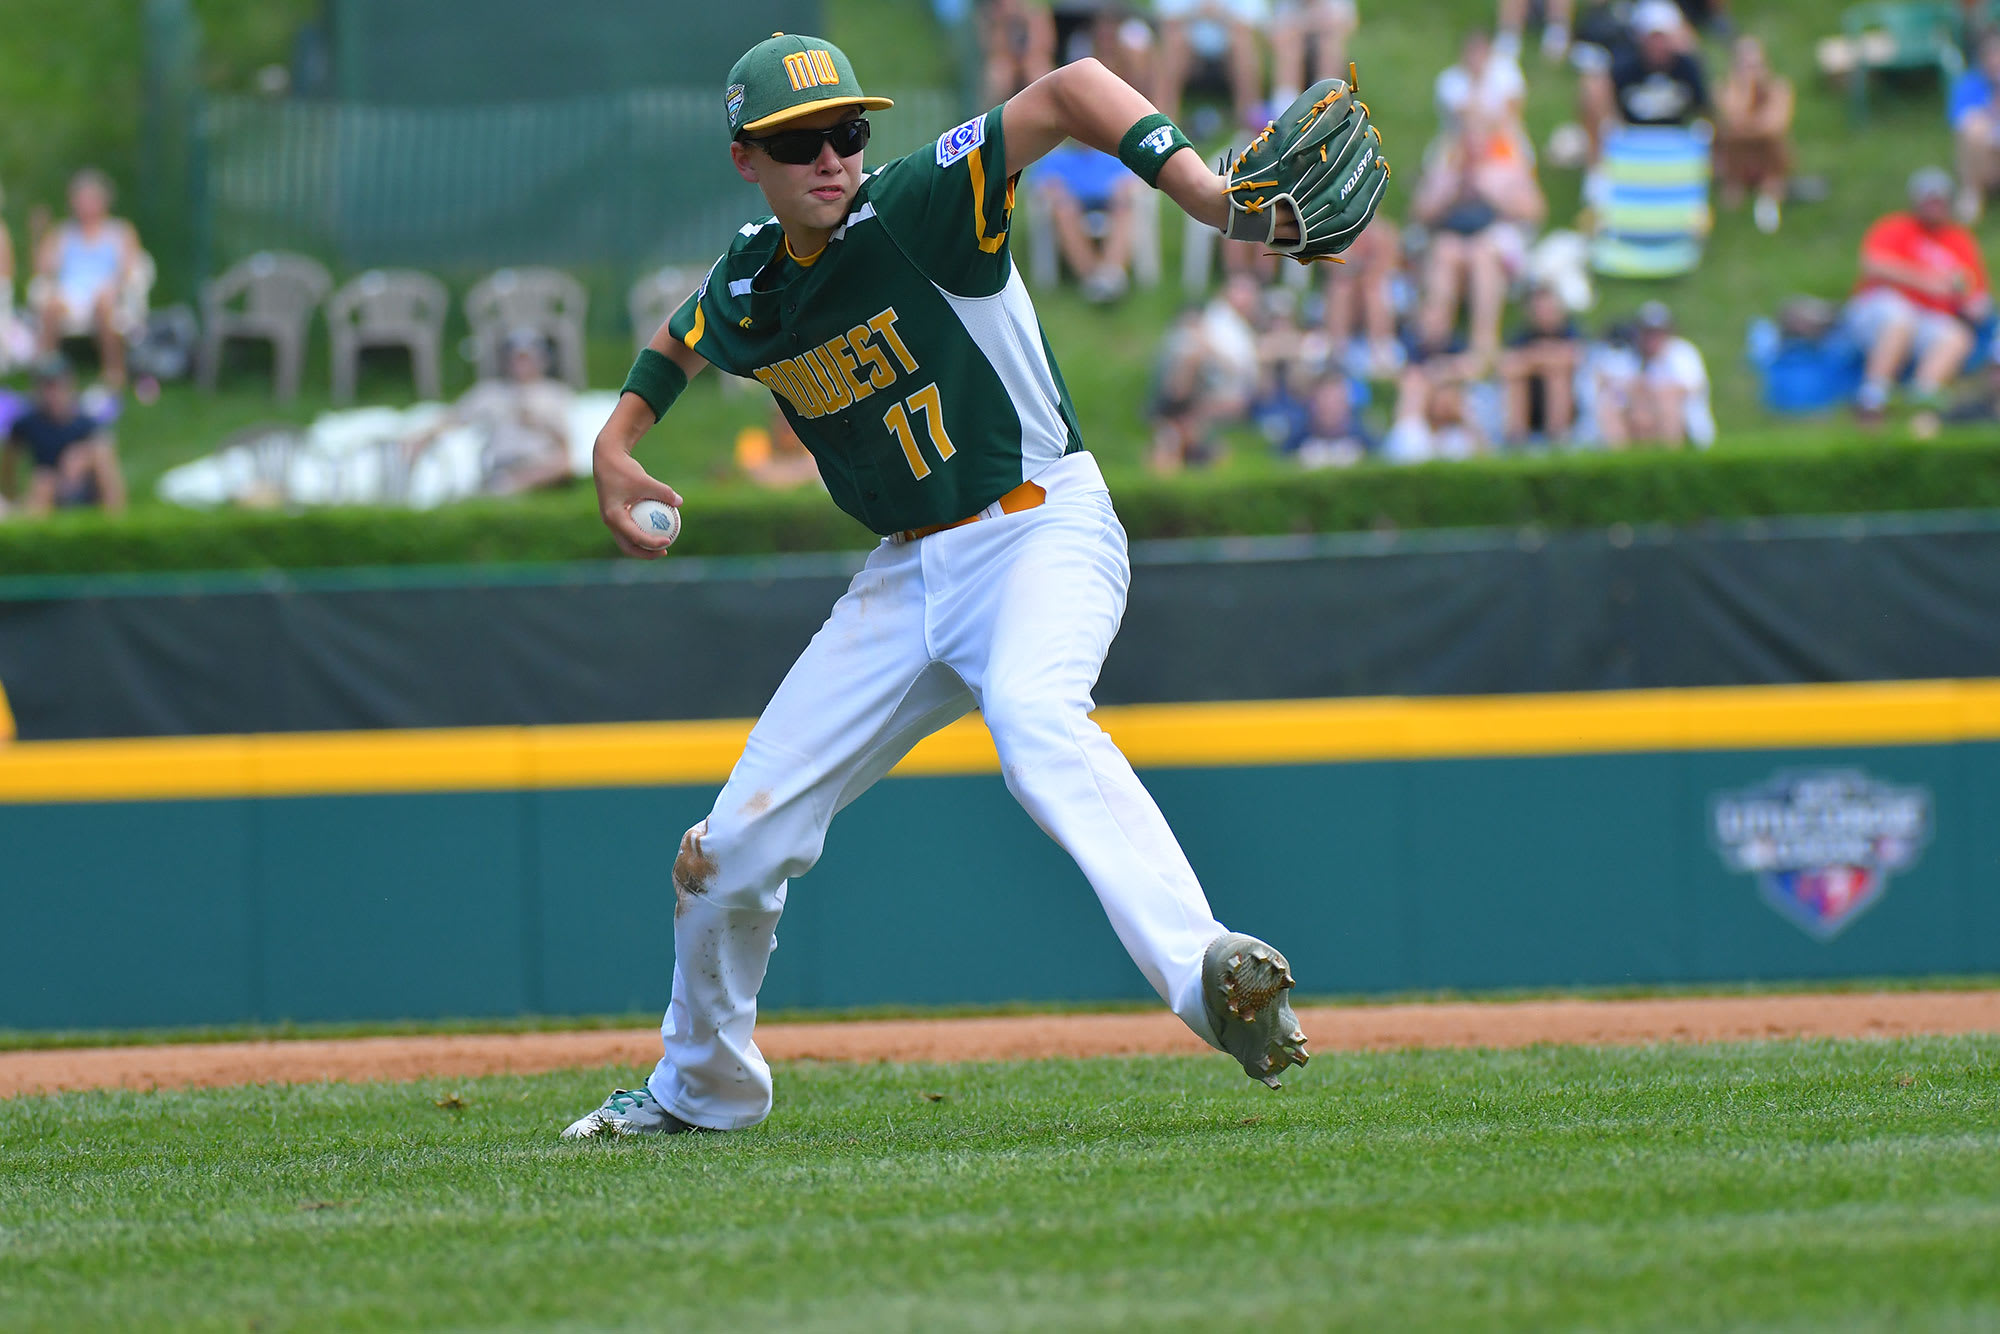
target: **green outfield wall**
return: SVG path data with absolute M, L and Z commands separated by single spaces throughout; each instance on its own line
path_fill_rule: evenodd
M 1309 993 L 2000 972 L 2000 682 L 1958 682 L 1457 701 L 1341 701 L 1101 713 L 1140 765 L 1226 922 L 1282 943 Z M 512 729 L 503 737 L 449 733 L 227 742 L 199 739 L 21 744 L 0 765 L 0 833 L 8 911 L 0 931 L 0 1027 L 36 1029 L 625 1011 L 663 1006 L 671 962 L 671 855 L 681 830 L 704 815 L 739 735 L 728 726 L 678 734 Z M 970 722 L 943 737 L 841 816 L 817 868 L 794 885 L 765 997 L 773 1008 L 1124 998 L 1146 994 L 1079 873 L 1013 804 Z M 640 749 L 657 753 L 645 785 L 616 785 Z M 1761 876 L 1730 861 L 1746 851 L 1778 872 Z
M 1283 943 L 1308 990 L 1324 993 L 2000 971 L 2000 519 L 1974 513 L 1583 533 L 1449 532 L 1139 545 L 1125 624 L 1099 684 L 1100 719 L 1158 795 L 1225 920 Z M 844 555 L 516 568 L 0 580 L 0 684 L 21 740 L 0 746 L 0 1028 L 58 1028 L 626 1011 L 664 1004 L 671 960 L 671 857 L 734 763 L 755 713 L 844 586 L 857 557 Z M 1136 998 L 1143 991 L 1076 870 L 1008 799 L 985 728 L 973 718 L 932 737 L 834 826 L 821 864 L 794 887 L 767 998 L 782 1007 Z
M 2000 512 L 1796 520 L 1574 533 L 1484 530 L 1135 543 L 1128 610 L 1096 691 L 1105 705 L 1400 695 L 1428 696 L 1976 677 L 2000 674 Z M 24 739 L 593 723 L 751 716 L 761 708 L 860 564 L 860 553 L 507 567 L 0 578 L 0 675 Z

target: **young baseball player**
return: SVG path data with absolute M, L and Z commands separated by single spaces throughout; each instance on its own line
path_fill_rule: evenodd
M 1385 175 L 1364 110 L 1335 80 L 1308 93 L 1225 182 L 1146 99 L 1092 59 L 1065 67 L 909 156 L 864 174 L 869 112 L 891 104 L 863 93 L 844 54 L 818 38 L 779 34 L 754 46 L 731 70 L 724 99 L 737 171 L 762 190 L 773 216 L 744 226 L 703 283 L 642 352 L 594 452 L 602 516 L 627 555 L 660 556 L 629 512 L 640 499 L 680 506 L 682 496 L 641 469 L 631 450 L 705 365 L 764 383 L 813 455 L 834 502 L 883 538 L 766 708 L 709 816 L 684 836 L 674 865 L 676 958 L 661 1061 L 642 1089 L 617 1091 L 564 1136 L 740 1129 L 763 1121 L 772 1106 L 771 1072 L 753 1040 L 756 1004 L 790 881 L 816 862 L 831 818 L 888 772 L 921 738 L 976 708 L 985 715 L 1010 792 L 1084 870 L 1123 944 L 1159 995 L 1192 1030 L 1267 1084 L 1308 1054 L 1285 993 L 1294 980 L 1277 950 L 1219 924 L 1172 832 L 1122 754 L 1091 718 L 1093 685 L 1123 612 L 1129 575 L 1125 537 L 1007 244 L 1018 174 L 1067 137 L 1117 155 L 1196 219 L 1307 257 L 1343 248 L 1371 215 Z

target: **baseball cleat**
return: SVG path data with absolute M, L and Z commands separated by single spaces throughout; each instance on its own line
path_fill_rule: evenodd
M 673 1115 L 643 1085 L 640 1090 L 615 1090 L 600 1107 L 568 1126 L 560 1136 L 566 1140 L 696 1132 L 706 1129 L 688 1123 Z
M 1304 1066 L 1309 1059 L 1305 1036 L 1285 994 L 1295 983 L 1287 961 L 1276 949 L 1253 937 L 1232 932 L 1217 938 L 1205 950 L 1202 973 L 1205 1010 L 1221 1047 L 1241 1063 L 1247 1075 L 1274 1089 L 1282 1086 L 1277 1076 L 1290 1065 Z

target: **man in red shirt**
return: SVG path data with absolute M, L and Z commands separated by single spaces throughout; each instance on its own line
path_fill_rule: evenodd
M 1934 404 L 1946 384 L 1959 374 L 1975 342 L 1974 325 L 1987 318 L 1993 308 L 1987 272 L 1975 238 L 1951 219 L 1953 180 L 1947 172 L 1934 167 L 1915 172 L 1909 183 L 1910 211 L 1885 216 L 1870 229 L 1861 246 L 1861 276 L 1847 310 L 1848 327 L 1868 352 L 1863 385 L 1857 397 L 1857 413 L 1865 420 L 1880 420 L 1892 385 L 1914 357 L 1913 393 L 1921 403 Z

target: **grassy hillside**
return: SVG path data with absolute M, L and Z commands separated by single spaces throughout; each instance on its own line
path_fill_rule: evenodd
M 1834 23 L 1822 8 L 1772 0 L 1738 0 L 1741 25 L 1766 37 L 1777 61 L 1800 86 L 1800 170 L 1826 176 L 1833 192 L 1825 204 L 1795 207 L 1779 237 L 1763 237 L 1741 213 L 1721 217 L 1704 268 L 1685 280 L 1659 285 L 1607 284 L 1596 318 L 1624 315 L 1650 295 L 1669 299 L 1710 360 L 1726 448 L 1816 448 L 1828 424 L 1772 423 L 1762 415 L 1740 356 L 1745 322 L 1796 292 L 1838 297 L 1851 284 L 1857 240 L 1870 219 L 1901 201 L 1903 179 L 1914 166 L 1950 157 L 1938 96 L 1926 87 L 1878 98 L 1874 120 L 1858 130 L 1848 124 L 1842 94 L 1817 82 L 1811 67 L 1813 40 Z M 142 58 L 138 0 L 12 0 L 0 29 L 0 177 L 12 186 L 7 213 L 18 234 L 28 201 L 58 199 L 63 176 L 76 161 L 99 161 L 127 180 L 135 167 Z M 1088 441 L 1115 471 L 1136 467 L 1144 441 L 1143 402 L 1157 335 L 1183 297 L 1173 280 L 1110 309 L 1087 306 L 1066 289 L 1037 293 L 1049 337 L 1077 399 Z M 1430 86 L 1466 27 L 1491 18 L 1490 0 L 1413 0 L 1400 7 L 1370 5 L 1354 47 L 1363 86 L 1399 167 L 1387 213 L 1400 220 L 1423 146 L 1434 131 Z M 130 412 L 120 439 L 142 504 L 165 467 L 203 453 L 231 431 L 264 419 L 306 421 L 326 407 L 324 335 L 317 335 L 301 401 L 280 410 L 267 400 L 261 352 L 247 350 L 217 398 L 173 386 L 159 405 Z M 955 80 L 961 67 L 926 0 L 828 0 L 827 31 L 853 54 L 864 79 L 881 74 L 902 86 Z M 646 463 L 681 485 L 722 486 L 733 476 L 730 446 L 736 431 L 769 413 L 762 393 L 727 395 L 705 375 L 645 447 Z M 190 0 L 205 26 L 204 79 L 213 88 L 242 89 L 260 65 L 286 59 L 295 27 L 317 13 L 317 0 Z M 1529 55 L 1529 120 L 1538 140 L 1573 113 L 1573 77 Z M 617 384 L 631 353 L 625 340 L 607 337 L 590 346 L 591 378 L 598 385 Z M 364 400 L 408 401 L 408 381 L 391 366 L 364 371 Z M 1573 218 L 1579 186 L 1576 174 L 1544 170 L 1557 226 Z M 1258 476 L 1272 469 L 1247 437 L 1222 474 Z M 1164 231 L 1168 274 L 1177 273 L 1181 228 L 1170 220 Z M 465 363 L 447 356 L 447 391 L 456 393 L 470 378 Z M 1856 494 L 1849 508 L 1869 508 L 1874 498 Z

